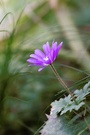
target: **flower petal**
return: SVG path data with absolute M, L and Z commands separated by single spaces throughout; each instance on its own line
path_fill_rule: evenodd
M 57 46 L 57 42 L 52 42 L 52 49 L 55 50 L 56 50 Z
M 34 65 L 38 66 L 41 65 L 39 66 L 43 65 L 43 62 L 37 60 L 32 58 L 30 58 L 26 61 L 29 63 L 31 64 L 29 65 Z
M 50 62 L 50 64 L 53 63 L 54 59 L 54 51 L 52 49 L 51 52 L 50 51 L 48 58 L 49 56 Z
M 45 68 L 46 67 L 42 67 L 38 69 L 39 72 Z
M 39 56 L 35 54 L 31 54 L 30 57 L 38 60 L 43 62 L 43 59 Z
M 43 49 L 46 55 L 51 52 L 50 51 L 50 49 L 51 51 L 50 46 L 48 42 L 44 45 L 43 44 Z
M 62 42 L 58 45 L 57 49 L 58 53 L 61 48 L 63 43 L 63 42 Z
M 45 55 L 41 50 L 37 49 L 36 49 L 34 53 L 38 56 L 42 58 L 46 57 L 45 56 Z

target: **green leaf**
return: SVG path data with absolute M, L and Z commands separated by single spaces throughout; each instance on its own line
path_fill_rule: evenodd
M 45 126 L 43 128 L 40 132 L 41 132 L 41 135 L 90 135 L 90 130 L 89 132 L 88 127 L 84 120 L 85 119 L 79 119 L 79 122 L 77 119 L 76 122 L 70 124 L 70 122 L 68 122 L 68 118 L 67 120 L 65 116 L 66 116 L 65 114 L 64 116 L 56 117 L 56 118 L 52 116 L 48 116 L 48 120 L 45 122 Z M 86 119 L 89 124 L 90 122 L 90 116 L 87 116 Z
M 74 96 L 78 98 L 75 99 L 79 102 L 87 98 L 84 96 L 87 96 L 90 92 L 90 82 L 89 82 L 82 88 L 84 89 L 78 90 L 77 90 L 73 93 L 76 95 Z
M 45 126 L 43 128 L 40 132 L 41 132 L 41 135 L 71 135 L 69 131 L 65 128 L 66 124 L 66 122 L 64 122 L 64 120 L 60 118 L 56 118 L 52 116 L 48 116 L 48 120 L 45 122 Z
M 71 103 L 72 105 L 71 96 L 71 95 L 66 96 L 68 97 L 62 98 L 58 101 L 55 101 L 51 103 L 52 108 L 51 109 L 51 113 L 50 114 L 54 116 L 58 115 L 56 114 L 63 110 L 63 108 L 64 108 L 70 105 Z
M 90 87 L 89 89 L 90 83 L 89 81 L 83 88 L 84 89 L 78 90 L 77 89 L 74 93 L 75 98 L 76 96 L 76 100 L 77 104 L 73 101 L 71 95 L 66 96 L 68 97 L 62 98 L 58 101 L 55 101 L 51 103 L 51 107 L 52 105 L 50 115 L 54 116 L 53 117 L 57 116 L 58 113 L 60 113 L 60 115 L 61 115 L 69 111 L 71 112 L 72 110 L 76 110 L 77 111 L 78 110 L 85 104 L 83 100 L 87 97 L 84 97 L 90 93 Z
M 74 110 L 80 110 L 78 109 L 86 103 L 82 102 L 80 104 L 76 105 L 74 101 L 70 106 L 67 106 L 66 109 L 65 107 L 61 113 L 61 115 L 67 112 L 68 111 L 72 112 L 70 111 Z

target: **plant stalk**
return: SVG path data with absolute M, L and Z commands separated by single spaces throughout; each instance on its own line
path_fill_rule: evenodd
M 50 66 L 52 70 L 57 78 L 59 82 L 65 89 L 68 93 L 69 94 L 70 94 L 72 98 L 75 102 L 76 103 L 75 97 L 73 95 L 67 86 L 59 75 L 54 66 L 52 65 L 54 64 L 50 64 Z

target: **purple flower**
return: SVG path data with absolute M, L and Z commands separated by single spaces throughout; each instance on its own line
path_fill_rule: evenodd
M 37 48 L 34 52 L 34 54 L 31 54 L 29 59 L 27 59 L 27 61 L 30 65 L 31 66 L 38 66 L 41 67 L 37 70 L 40 71 L 46 67 L 47 66 L 53 63 L 56 58 L 58 54 L 60 49 L 61 49 L 63 42 L 61 42 L 58 46 L 57 42 L 52 42 L 52 46 L 51 49 L 48 41 L 47 43 L 43 45 L 43 51 L 42 51 L 38 49 Z

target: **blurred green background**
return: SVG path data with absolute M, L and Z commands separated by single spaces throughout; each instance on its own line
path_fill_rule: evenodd
M 85 83 L 89 81 L 90 77 L 90 0 L 55 0 L 0 0 L 0 135 L 34 135 L 39 134 L 39 130 L 43 125 L 46 118 L 45 114 L 49 114 L 50 108 L 50 104 L 53 100 L 58 99 L 65 93 L 63 89 L 59 84 L 49 66 L 40 72 L 37 71 L 37 67 L 29 67 L 26 61 L 31 53 L 33 53 L 34 49 L 42 49 L 42 45 L 49 41 L 51 45 L 51 43 L 56 40 L 59 44 L 63 40 L 63 46 L 54 64 L 58 72 L 62 78 L 68 86 L 72 91 L 78 88 L 81 88 Z

